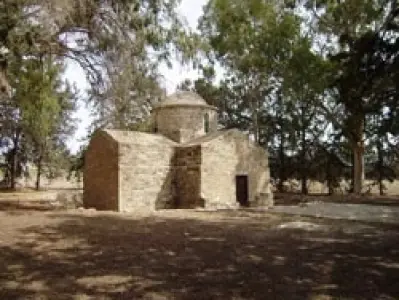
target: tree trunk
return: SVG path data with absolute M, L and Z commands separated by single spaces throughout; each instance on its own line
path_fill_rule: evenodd
M 302 178 L 301 183 L 301 193 L 304 195 L 308 195 L 307 179 L 306 175 L 305 174 Z
M 351 193 L 354 193 L 354 183 L 355 177 L 354 168 L 355 162 L 354 155 L 354 151 L 352 150 L 350 157 L 352 166 L 351 171 L 351 175 L 350 173 L 351 178 L 349 191 L 347 192 Z
M 303 115 L 304 113 L 304 109 L 302 109 L 302 120 L 301 141 L 301 160 L 300 164 L 301 180 L 301 193 L 305 195 L 308 195 L 308 191 L 307 182 L 308 178 L 307 174 L 308 170 L 307 171 L 306 152 L 306 134 L 303 123 L 304 123 L 304 119 Z
M 284 129 L 283 110 L 282 106 L 283 106 L 281 91 L 280 90 L 277 94 L 277 100 L 278 106 L 276 110 L 276 119 L 277 119 L 280 130 L 279 135 L 280 141 L 278 154 L 280 162 L 280 166 L 278 172 L 278 181 L 277 188 L 278 192 L 284 192 L 284 183 L 286 180 L 285 156 L 284 146 L 285 142 Z
M 379 192 L 382 197 L 384 195 L 383 174 L 383 154 L 382 145 L 380 141 L 377 141 L 377 145 L 378 161 L 378 176 Z
M 16 182 L 18 166 L 18 155 L 19 145 L 20 135 L 20 131 L 21 130 L 17 129 L 14 136 L 13 141 L 13 148 L 11 152 L 11 160 L 10 165 L 11 163 L 10 174 L 10 188 L 15 191 L 16 186 Z
M 282 130 L 281 129 L 280 136 L 279 155 L 280 163 L 279 174 L 279 178 L 278 182 L 277 189 L 279 192 L 284 192 L 284 183 L 286 179 L 285 163 L 284 146 L 284 134 Z
M 333 179 L 332 173 L 331 166 L 330 158 L 329 158 L 327 163 L 326 178 L 328 189 L 328 193 L 330 196 L 334 194 Z
M 252 122 L 254 141 L 257 143 L 259 143 L 259 124 L 258 107 L 258 103 L 257 99 L 253 99 L 253 97 L 251 101 L 252 105 Z
M 17 164 L 17 148 L 14 146 L 11 152 L 11 160 L 10 177 L 9 181 L 10 179 L 9 185 L 10 183 L 10 187 L 13 191 L 16 187 L 16 182 Z
M 37 168 L 36 181 L 36 185 L 35 187 L 37 191 L 40 189 L 41 178 L 42 168 L 42 155 L 40 155 L 37 161 Z
M 365 117 L 363 114 L 359 113 L 352 116 L 351 121 L 352 140 L 353 164 L 353 194 L 359 195 L 362 193 L 365 169 L 364 166 L 364 154 L 365 150 L 364 141 Z
M 362 142 L 355 144 L 353 151 L 354 158 L 353 173 L 353 193 L 359 196 L 362 192 L 364 177 L 364 147 L 363 142 Z

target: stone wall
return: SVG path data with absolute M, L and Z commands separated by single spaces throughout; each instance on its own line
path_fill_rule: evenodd
M 237 130 L 229 130 L 215 138 L 202 144 L 202 161 L 201 184 L 201 195 L 205 200 L 205 206 L 212 208 L 235 208 L 239 206 L 236 200 L 236 175 L 247 175 L 249 183 L 249 206 L 270 206 L 273 204 L 272 195 L 270 191 L 270 177 L 268 165 L 268 158 L 265 150 L 249 141 L 248 137 Z
M 95 208 L 99 210 L 112 210 L 116 211 L 119 209 L 118 200 L 118 144 L 104 131 L 99 131 L 92 138 L 85 156 L 84 177 L 84 208 Z
M 173 177 L 173 171 L 171 166 L 174 153 L 174 148 L 175 144 L 163 136 L 138 132 L 127 132 L 126 138 L 120 139 L 119 150 L 119 172 L 120 180 L 119 184 L 120 192 L 119 196 L 121 205 L 120 209 L 123 211 L 133 211 L 137 209 L 143 209 L 150 210 L 162 208 L 172 208 L 174 205 L 174 188 L 172 183 Z
M 205 121 L 204 123 L 205 114 L 208 114 L 209 118 L 209 132 L 213 132 L 217 130 L 217 111 L 206 107 L 184 106 L 175 107 L 171 106 L 172 107 L 163 107 L 156 110 L 154 120 L 158 132 L 178 143 L 184 143 L 201 136 L 205 135 Z
M 271 206 L 273 202 L 270 190 L 268 160 L 266 151 L 249 141 L 248 137 L 237 130 L 231 130 L 212 133 L 196 140 L 189 145 L 180 145 L 161 135 L 125 131 L 105 130 L 95 134 L 91 141 L 85 158 L 84 185 L 84 206 L 88 208 L 92 207 L 101 210 L 109 210 L 128 211 L 173 208 L 193 208 L 197 207 L 216 208 L 237 208 L 239 204 L 236 198 L 236 175 L 244 175 L 248 177 L 249 206 Z
M 173 171 L 174 172 L 175 192 L 175 204 L 177 208 L 189 208 L 204 207 L 204 203 L 200 196 L 201 180 L 201 146 L 192 146 L 190 147 L 180 147 L 175 149 L 175 155 Z

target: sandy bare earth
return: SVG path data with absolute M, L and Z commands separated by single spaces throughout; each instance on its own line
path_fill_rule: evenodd
M 0 299 L 382 299 L 399 299 L 399 227 L 394 224 L 371 223 L 304 217 L 267 212 L 229 211 L 219 212 L 184 211 L 164 211 L 149 215 L 143 214 L 129 215 L 78 210 L 57 212 L 7 208 L 0 212 Z

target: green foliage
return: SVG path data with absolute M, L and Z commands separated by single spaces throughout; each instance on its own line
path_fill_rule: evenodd
M 6 0 L 0 3 L 0 88 L 11 93 L 12 98 L 0 97 L 0 140 L 6 149 L 8 173 L 16 175 L 30 159 L 53 170 L 59 165 L 70 164 L 73 172 L 80 174 L 84 161 L 84 150 L 66 162 L 65 140 L 73 130 L 72 112 L 75 108 L 75 95 L 72 87 L 60 81 L 65 58 L 75 60 L 85 70 L 91 85 L 88 100 L 96 117 L 92 130 L 103 127 L 145 131 L 152 131 L 148 116 L 153 104 L 163 96 L 158 68 L 161 61 L 169 64 L 174 56 L 185 63 L 191 59 L 202 72 L 202 77 L 194 81 L 185 81 L 177 88 L 196 91 L 210 104 L 218 107 L 220 123 L 226 127 L 237 127 L 253 136 L 256 141 L 269 150 L 273 174 L 281 188 L 289 176 L 302 180 L 302 192 L 307 193 L 307 180 L 316 178 L 327 183 L 331 192 L 341 179 L 351 177 L 348 167 L 353 169 L 354 191 L 360 192 L 362 184 L 362 172 L 378 181 L 382 190 L 382 180 L 397 175 L 399 121 L 399 79 L 398 4 L 396 0 L 351 0 L 343 1 L 315 0 L 288 1 L 236 0 L 209 0 L 199 23 L 200 36 L 186 29 L 176 10 L 179 1 L 153 0 L 78 1 L 44 0 Z M 224 78 L 216 83 L 215 65 L 224 68 Z M 198 60 L 197 53 L 204 53 L 208 59 L 207 63 Z
M 261 1 L 253 0 L 249 1 L 227 0 L 214 0 L 209 2 L 205 9 L 199 27 L 203 34 L 208 40 L 214 55 L 225 67 L 240 71 L 244 73 L 259 72 L 267 72 L 275 75 L 279 73 L 279 69 L 286 59 L 290 58 L 292 45 L 299 33 L 299 19 L 293 14 L 280 9 L 271 1 Z
M 28 60 L 22 67 L 20 72 L 18 72 L 18 77 L 17 81 L 18 87 L 15 94 L 15 99 L 19 102 L 19 106 L 21 113 L 22 124 L 25 128 L 24 132 L 29 132 L 29 135 L 36 144 L 40 145 L 44 144 L 54 130 L 60 114 L 61 104 L 58 100 L 59 95 L 57 95 L 58 81 L 57 77 L 59 73 L 57 66 L 52 65 L 51 61 L 47 62 L 40 60 Z
M 85 153 L 87 149 L 87 145 L 81 147 L 77 153 L 72 155 L 69 155 L 69 168 L 67 178 L 68 180 L 72 180 L 73 177 L 77 182 L 81 182 L 83 173 Z
M 274 169 L 272 173 L 282 182 L 291 176 L 302 180 L 303 193 L 307 191 L 305 182 L 312 177 L 327 181 L 331 192 L 341 178 L 350 176 L 349 168 L 353 169 L 352 175 L 355 183 L 355 192 L 361 191 L 363 171 L 375 178 L 369 171 L 372 165 L 378 166 L 379 180 L 390 177 L 385 170 L 392 167 L 392 141 L 398 133 L 397 119 L 399 107 L 398 96 L 398 17 L 399 11 L 397 1 L 354 0 L 344 1 L 262 1 L 210 0 L 204 9 L 199 28 L 209 47 L 208 57 L 211 64 L 217 63 L 225 69 L 224 79 L 218 83 L 205 75 L 194 82 L 184 81 L 179 88 L 194 90 L 219 108 L 221 123 L 227 127 L 234 126 L 251 133 L 260 144 L 268 147 Z M 371 156 L 373 147 L 380 149 L 377 156 Z M 376 116 L 378 120 L 374 122 L 369 121 Z
M 336 103 L 344 107 L 345 115 L 343 122 L 342 131 L 351 144 L 354 155 L 354 191 L 360 193 L 362 186 L 362 174 L 364 170 L 365 139 L 367 139 L 368 116 L 382 113 L 387 110 L 394 114 L 398 111 L 399 97 L 397 90 L 397 80 L 399 76 L 399 69 L 397 64 L 398 44 L 397 40 L 398 32 L 398 10 L 396 1 L 366 1 L 354 0 L 341 3 L 322 3 L 324 11 L 320 17 L 318 25 L 321 32 L 338 40 L 337 47 L 330 51 L 330 59 L 334 66 L 334 79 L 331 83 L 331 87 L 336 91 Z
M 53 161 L 64 146 L 66 138 L 71 135 L 73 130 L 71 113 L 75 108 L 74 90 L 70 85 L 60 82 L 60 76 L 63 72 L 62 64 L 72 59 L 79 64 L 86 73 L 90 86 L 88 102 L 94 108 L 95 122 L 92 129 L 100 127 L 132 128 L 144 120 L 151 105 L 150 99 L 159 98 L 163 92 L 159 86 L 158 67 L 161 61 L 170 64 L 171 58 L 175 57 L 185 63 L 194 58 L 201 43 L 200 39 L 186 28 L 176 10 L 179 0 L 118 0 L 114 1 L 80 0 L 65 1 L 57 0 L 5 0 L 0 3 L 0 91 L 3 99 L 3 90 L 10 92 L 13 97 L 1 101 L 1 141 L 8 141 L 11 158 L 9 166 L 11 174 L 15 174 L 16 166 L 23 146 L 30 144 L 26 151 L 36 164 L 50 163 L 47 159 Z
M 121 49 L 121 44 L 129 48 L 135 56 L 150 59 L 169 61 L 173 54 L 179 54 L 181 61 L 186 61 L 195 55 L 199 42 L 199 38 L 183 27 L 183 21 L 176 12 L 178 0 L 167 1 L 163 0 L 135 0 L 131 1 L 119 0 L 114 1 L 78 0 L 67 1 L 53 0 L 5 0 L 0 5 L 0 48 L 7 49 L 7 54 L 0 57 L 0 61 L 18 59 L 24 55 L 31 54 L 51 54 L 72 59 L 78 62 L 85 70 L 91 83 L 96 86 L 108 77 L 104 72 L 105 54 L 116 49 Z
M 75 95 L 71 86 L 67 83 L 62 82 L 60 78 L 63 69 L 61 63 L 53 61 L 52 57 L 38 56 L 40 57 L 30 56 L 9 65 L 10 84 L 13 86 L 14 92 L 11 99 L 2 101 L 2 110 L 9 113 L 7 118 L 2 119 L 2 141 L 6 143 L 7 166 L 6 167 L 11 186 L 15 185 L 15 178 L 23 174 L 18 169 L 27 168 L 26 163 L 34 162 L 38 170 L 37 185 L 38 189 L 40 185 L 40 175 L 54 176 L 55 165 L 61 166 L 62 155 L 66 139 L 73 133 L 74 125 L 71 115 L 75 109 Z

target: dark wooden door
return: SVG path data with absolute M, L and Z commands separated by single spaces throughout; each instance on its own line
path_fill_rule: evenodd
M 244 175 L 238 175 L 240 176 L 236 176 L 236 198 L 240 205 L 245 207 L 249 206 L 248 191 L 248 176 Z

